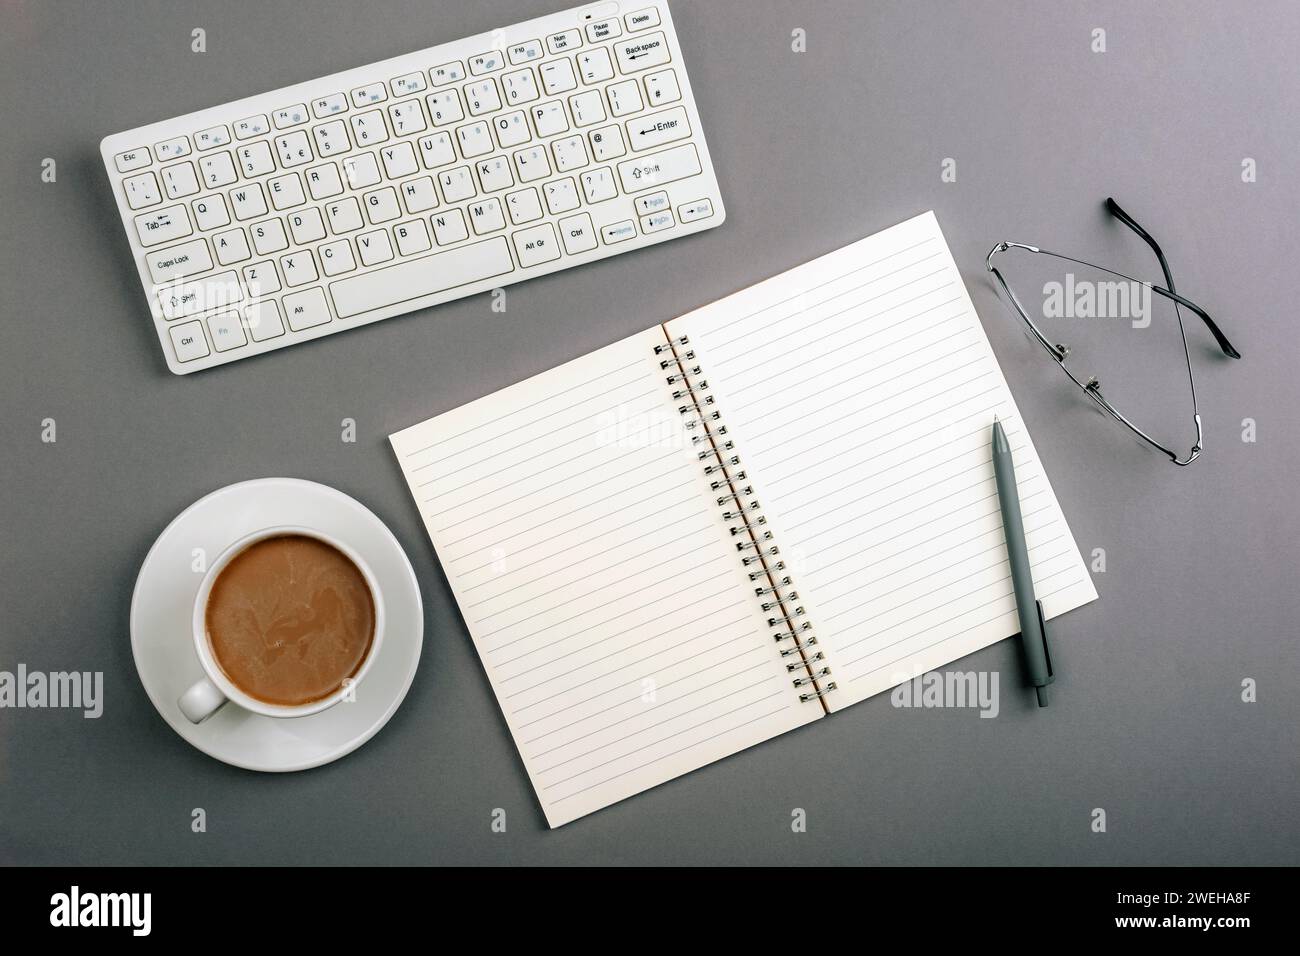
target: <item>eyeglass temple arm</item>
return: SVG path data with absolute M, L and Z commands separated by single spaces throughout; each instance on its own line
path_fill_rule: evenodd
M 1223 352 L 1234 359 L 1240 359 L 1241 355 L 1231 344 L 1213 320 L 1204 310 L 1174 292 L 1174 282 L 1164 254 L 1155 239 L 1112 198 L 1107 197 L 1106 206 L 1109 212 L 1138 235 L 1150 246 L 1158 260 L 1166 281 L 1167 289 L 1151 286 L 1154 291 L 1171 299 L 1193 312 L 1201 318 Z

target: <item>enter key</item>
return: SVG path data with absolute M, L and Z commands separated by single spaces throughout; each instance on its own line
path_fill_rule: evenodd
M 627 121 L 628 141 L 634 151 L 641 151 L 689 137 L 691 133 L 689 122 L 685 109 L 681 106 L 656 113 L 642 116 Z

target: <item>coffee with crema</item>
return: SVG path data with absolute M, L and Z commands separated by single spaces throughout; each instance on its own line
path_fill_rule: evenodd
M 253 698 L 270 704 L 297 706 L 327 698 L 360 669 L 369 654 L 375 631 L 375 602 L 367 581 L 355 563 L 332 545 L 307 535 L 286 534 L 257 541 L 235 556 L 221 570 L 211 588 L 204 615 L 207 635 L 216 663 L 234 686 Z

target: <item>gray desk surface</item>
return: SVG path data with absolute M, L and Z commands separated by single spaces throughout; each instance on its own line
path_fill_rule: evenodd
M 0 321 L 3 547 L 0 551 L 0 668 L 103 670 L 107 710 L 98 721 L 64 711 L 0 711 L 0 861 L 36 863 L 1167 863 L 1300 863 L 1298 654 L 1300 621 L 1295 272 L 1300 13 L 1293 4 L 1087 4 L 676 0 L 673 7 L 730 215 L 722 229 L 511 288 L 506 315 L 481 296 L 184 379 L 165 371 L 96 150 L 105 134 L 561 9 L 563 0 L 131 2 L 96 4 L 46 1 L 6 5 L 0 14 L 2 309 Z M 985 721 L 969 710 L 902 710 L 884 695 L 554 832 L 548 831 L 384 436 L 930 208 L 936 209 L 1084 553 L 1106 548 L 1100 601 L 1053 624 L 1060 675 L 1051 709 L 1032 710 L 1011 641 L 986 649 L 958 666 L 1003 674 L 1002 713 Z M 191 749 L 162 722 L 143 693 L 131 660 L 126 620 L 134 576 L 155 535 L 194 498 L 237 479 L 282 474 L 317 479 L 357 496 L 391 526 L 415 563 L 427 606 L 426 648 L 412 692 L 391 723 L 360 751 L 328 767 L 286 777 L 232 770 Z M 1246 359 L 1199 364 L 1207 456 L 1188 470 L 1173 468 L 1076 403 L 1015 327 L 983 278 L 983 253 L 999 238 L 1105 253 L 1117 239 L 1099 204 L 1113 193 L 1158 231 L 1181 285 L 1220 317 Z M 357 444 L 339 442 L 341 418 L 359 422 Z M 189 52 L 192 28 L 207 29 L 208 53 Z M 508 810 L 507 834 L 489 832 L 494 807 Z M 42 158 L 57 159 L 57 183 L 40 182 Z M 1258 680 L 1258 703 L 1240 701 L 1242 679 Z M 207 810 L 208 833 L 191 833 L 193 807 Z M 45 417 L 57 419 L 57 444 L 39 441 Z M 793 807 L 807 810 L 808 832 L 791 833 Z M 1106 809 L 1107 833 L 1090 832 L 1092 808 Z M 943 159 L 957 159 L 957 182 L 940 182 Z M 1257 420 L 1258 441 L 1241 441 L 1242 419 Z M 1091 52 L 1093 28 L 1106 29 L 1107 52 Z M 793 29 L 806 30 L 807 53 L 791 52 Z M 1244 157 L 1257 161 L 1257 182 L 1241 181 Z

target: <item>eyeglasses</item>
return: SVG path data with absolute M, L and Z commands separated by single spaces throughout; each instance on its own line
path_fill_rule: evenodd
M 1206 311 L 1174 291 L 1174 282 L 1164 254 L 1153 237 L 1112 199 L 1108 197 L 1105 207 L 1113 216 L 1143 239 L 1155 254 L 1164 276 L 1165 287 L 1128 276 L 1083 260 L 1047 251 L 1034 246 L 1013 242 L 998 242 L 986 258 L 986 268 L 995 278 L 1002 292 L 1031 334 L 1051 356 L 1075 385 L 1084 391 L 1100 408 L 1129 429 L 1141 440 L 1169 457 L 1174 464 L 1187 465 L 1200 456 L 1202 449 L 1202 423 L 1197 406 L 1191 359 L 1181 313 L 1184 307 L 1200 318 L 1224 354 L 1234 359 L 1241 357 Z M 1010 288 L 1002 273 L 994 263 L 994 258 L 1013 249 L 1077 264 L 1131 283 L 1172 302 L 1178 325 L 1186 367 L 1197 439 L 1189 453 L 1182 457 L 1156 440 L 1108 401 L 1097 378 L 1092 376 L 1085 380 L 1078 376 L 1066 365 L 1071 348 L 1046 337 Z

